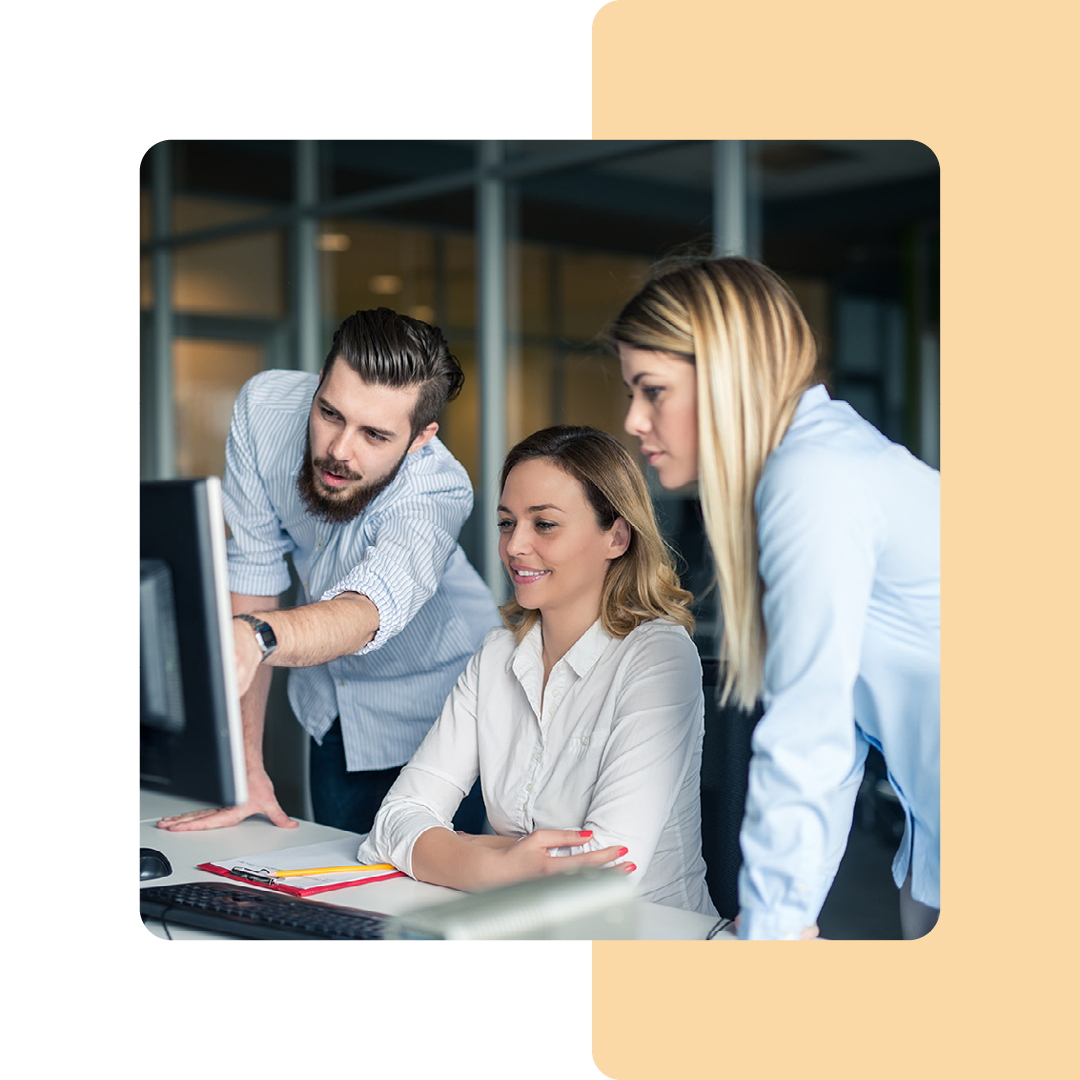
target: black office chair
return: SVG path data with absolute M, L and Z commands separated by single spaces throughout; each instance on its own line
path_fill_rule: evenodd
M 737 879 L 742 860 L 739 837 L 745 806 L 751 750 L 751 735 L 763 711 L 760 701 L 751 713 L 731 703 L 722 707 L 717 704 L 719 662 L 715 659 L 702 659 L 705 702 L 705 727 L 701 775 L 702 844 L 706 869 L 706 880 L 711 898 L 720 915 L 726 918 L 734 918 L 738 911 Z

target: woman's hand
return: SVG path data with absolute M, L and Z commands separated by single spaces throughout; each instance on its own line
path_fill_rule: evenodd
M 803 928 L 800 934 L 800 941 L 819 939 L 819 928 L 816 923 L 811 926 L 807 926 Z M 738 913 L 733 922 L 733 926 L 736 932 L 739 926 L 740 916 Z
M 468 891 L 488 890 L 520 881 L 588 866 L 599 867 L 628 855 L 627 848 L 616 845 L 566 856 L 552 856 L 549 852 L 555 849 L 581 847 L 592 838 L 592 831 L 541 829 L 518 839 L 504 836 L 456 833 L 434 827 L 422 833 L 413 846 L 411 858 L 412 875 L 419 880 Z M 613 868 L 614 872 L 631 873 L 637 868 L 633 863 L 625 863 Z
M 600 867 L 628 854 L 627 848 L 617 845 L 567 856 L 552 856 L 549 851 L 560 848 L 582 846 L 592 835 L 591 831 L 540 829 L 525 836 L 508 846 L 501 846 L 493 850 L 488 870 L 492 880 L 483 887 L 489 888 L 584 867 Z M 628 874 L 637 868 L 633 863 L 624 863 L 614 869 Z

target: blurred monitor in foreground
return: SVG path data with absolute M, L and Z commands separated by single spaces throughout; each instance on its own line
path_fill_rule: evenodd
M 215 477 L 141 483 L 140 615 L 140 775 L 141 787 L 220 805 L 233 805 L 246 801 L 247 795 L 239 701 L 237 689 L 220 481 Z
M 388 926 L 386 938 L 402 940 L 444 939 L 449 940 L 498 940 L 523 939 L 574 940 L 632 939 L 636 936 L 638 892 L 626 874 L 619 870 L 583 869 L 526 881 L 489 891 L 466 895 L 393 918 Z

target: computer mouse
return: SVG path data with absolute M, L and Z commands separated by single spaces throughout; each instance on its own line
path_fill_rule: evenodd
M 149 880 L 169 876 L 172 872 L 171 866 L 165 855 L 157 850 L 145 847 L 140 849 L 140 880 Z

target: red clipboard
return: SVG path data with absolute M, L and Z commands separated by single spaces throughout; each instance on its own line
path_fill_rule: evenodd
M 305 888 L 282 883 L 255 879 L 235 874 L 225 867 L 210 862 L 197 865 L 197 869 L 216 874 L 245 885 L 253 885 L 302 897 L 309 896 L 324 892 L 356 887 L 375 882 L 406 876 L 403 872 L 395 870 L 374 875 L 368 874 L 358 879 L 352 879 L 345 875 L 340 875 L 345 879 L 331 883 L 322 884 Z

